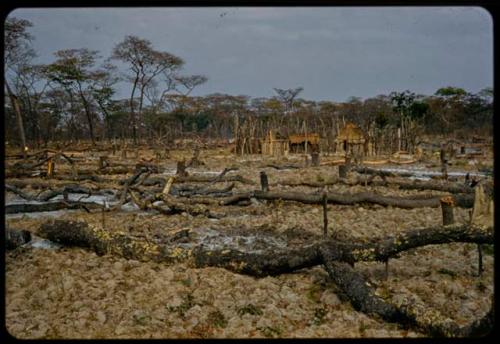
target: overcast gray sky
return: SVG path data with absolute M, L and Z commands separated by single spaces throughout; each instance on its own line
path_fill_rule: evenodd
M 100 51 L 103 56 L 109 56 L 113 47 L 127 35 L 134 35 L 150 40 L 156 49 L 170 52 L 183 58 L 186 63 L 184 69 L 185 74 L 205 74 L 210 80 L 192 94 L 201 95 L 218 92 L 236 95 L 243 94 L 255 97 L 268 97 L 274 95 L 273 88 L 305 88 L 300 97 L 316 100 L 344 101 L 351 96 L 368 97 L 409 89 L 417 93 L 432 94 L 442 86 L 456 86 L 474 92 L 493 85 L 493 24 L 488 12 L 478 7 L 354 7 L 350 8 L 320 7 L 276 8 L 222 7 L 200 8 L 145 8 L 17 9 L 9 15 L 27 19 L 35 25 L 29 30 L 35 38 L 33 45 L 39 55 L 37 62 L 46 63 L 54 60 L 53 53 L 58 50 L 72 48 L 88 48 Z M 130 86 L 122 83 L 119 96 L 127 97 Z

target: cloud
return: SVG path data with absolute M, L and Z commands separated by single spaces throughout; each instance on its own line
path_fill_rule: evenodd
M 34 46 L 39 53 L 39 61 L 45 63 L 53 60 L 53 52 L 60 49 L 86 47 L 99 50 L 103 56 L 109 55 L 114 45 L 121 41 L 125 35 L 133 34 L 150 40 L 157 49 L 168 51 L 186 60 L 185 73 L 204 74 L 209 77 L 209 82 L 193 93 L 199 95 L 217 92 L 255 96 L 271 96 L 273 87 L 287 88 L 304 86 L 303 96 L 313 99 L 344 100 L 350 96 L 368 97 L 396 90 L 408 89 L 428 94 L 445 85 L 454 85 L 474 92 L 493 84 L 493 64 L 492 21 L 488 13 L 479 7 L 409 7 L 357 8 L 351 7 L 329 8 L 315 7 L 281 8 L 216 7 L 190 8 L 115 8 L 19 9 L 10 14 L 30 20 L 35 24 L 31 31 L 35 37 Z M 126 96 L 129 86 L 123 83 L 121 93 Z

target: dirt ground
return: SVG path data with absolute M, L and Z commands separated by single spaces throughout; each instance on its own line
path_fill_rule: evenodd
M 299 338 L 404 337 L 420 337 L 424 335 L 354 310 L 345 296 L 330 280 L 325 270 L 320 266 L 274 277 L 256 278 L 234 273 L 221 268 L 193 268 L 184 263 L 170 265 L 151 262 L 140 262 L 109 255 L 101 256 L 80 248 L 37 248 L 26 246 L 6 253 L 6 327 L 10 334 L 21 339 L 42 338 Z M 491 247 L 484 248 L 484 273 L 477 277 L 478 255 L 476 244 L 455 244 L 424 246 L 405 252 L 397 259 L 390 259 L 388 280 L 384 279 L 385 265 L 381 263 L 356 263 L 356 269 L 364 274 L 382 298 L 396 303 L 399 298 L 411 296 L 461 325 L 465 325 L 483 316 L 490 308 L 493 291 L 494 255 Z M 273 202 L 255 202 L 247 206 L 209 206 L 215 210 L 227 214 L 220 220 L 186 214 L 168 215 L 131 209 L 108 213 L 104 217 L 105 229 L 148 239 L 188 228 L 195 236 L 210 231 L 229 236 L 272 237 L 290 247 L 317 239 L 322 235 L 323 215 L 321 206 L 277 201 Z M 350 236 L 360 240 L 369 240 L 412 229 L 439 225 L 442 220 L 441 208 L 402 209 L 375 205 L 328 205 L 329 234 Z M 214 177 L 226 167 L 234 166 L 240 169 L 229 174 L 237 174 L 255 181 L 256 185 L 245 185 L 237 182 L 233 192 L 258 189 L 259 171 L 266 171 L 272 189 L 291 190 L 309 193 L 320 190 L 309 187 L 290 187 L 273 185 L 278 181 L 291 180 L 325 181 L 338 175 L 334 166 L 309 167 L 300 169 L 278 170 L 263 166 L 270 163 L 303 165 L 305 159 L 300 155 L 291 156 L 285 161 L 255 155 L 236 157 L 221 149 L 201 151 L 200 158 L 206 165 L 188 170 L 191 174 L 212 172 Z M 9 227 L 36 232 L 41 223 L 54 218 L 85 221 L 96 226 L 103 226 L 103 217 L 100 211 L 73 210 L 50 213 L 31 213 L 7 215 L 6 222 Z M 337 184 L 327 187 L 332 192 L 374 191 L 386 195 L 445 194 L 437 191 L 399 190 L 391 187 L 352 186 Z M 176 160 L 190 157 L 190 151 L 172 151 L 169 158 L 159 164 L 167 174 L 175 173 Z M 96 168 L 99 152 L 76 153 L 72 155 L 86 157 L 81 168 Z M 469 218 L 468 209 L 455 208 L 455 221 L 465 224 Z M 139 158 L 154 158 L 153 151 L 139 151 Z M 449 170 L 473 170 L 473 166 L 462 164 Z M 56 172 L 71 171 L 62 161 Z M 16 197 L 5 192 L 7 204 Z M 114 175 L 105 177 L 120 180 L 126 175 Z M 117 152 L 113 161 L 122 161 Z M 27 188 L 26 192 L 36 193 L 40 191 Z M 220 189 L 230 183 L 217 183 Z M 36 177 L 23 180 L 42 180 Z M 54 185 L 63 182 L 53 179 Z

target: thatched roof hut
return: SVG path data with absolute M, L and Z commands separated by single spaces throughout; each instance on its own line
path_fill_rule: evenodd
M 367 155 L 371 155 L 372 148 L 368 139 L 368 137 L 359 127 L 352 123 L 347 123 L 340 131 L 335 141 L 336 145 L 336 151 L 342 154 Z
M 336 139 L 336 142 L 341 142 L 346 141 L 347 143 L 354 144 L 364 144 L 366 141 L 365 135 L 364 133 L 359 127 L 352 123 L 347 123 L 340 131 Z
M 320 136 L 316 133 L 309 133 L 307 134 L 297 134 L 289 136 L 290 150 L 295 153 L 303 152 L 306 153 L 309 151 L 319 151 Z

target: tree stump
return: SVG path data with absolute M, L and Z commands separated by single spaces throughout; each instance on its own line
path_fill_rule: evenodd
M 260 174 L 261 190 L 265 192 L 269 191 L 269 187 L 267 173 L 266 175 L 265 171 L 261 171 Z
M 345 165 L 339 165 L 339 177 L 342 178 L 347 178 L 347 175 L 349 170 L 349 166 L 344 164 Z
M 107 157 L 108 156 L 100 156 L 99 159 L 99 169 L 103 169 L 108 166 Z
M 454 202 L 453 198 L 449 196 L 440 199 L 441 206 L 442 210 L 443 224 L 444 226 L 449 225 L 454 223 L 454 216 L 453 212 Z
M 311 155 L 311 162 L 312 166 L 318 166 L 320 165 L 320 161 L 319 154 L 318 152 L 312 152 Z
M 183 177 L 188 176 L 188 174 L 186 170 L 186 165 L 185 160 L 181 160 L 177 162 L 177 169 L 176 174 L 177 176 L 181 176 Z

